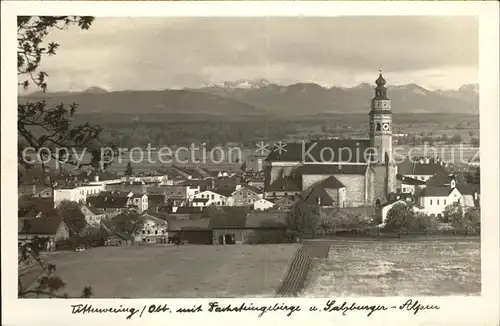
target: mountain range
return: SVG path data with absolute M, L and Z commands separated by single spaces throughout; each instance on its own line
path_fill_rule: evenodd
M 163 113 L 189 114 L 252 115 L 294 116 L 329 113 L 368 113 L 371 99 L 374 94 L 374 86 L 364 83 L 351 88 L 335 87 L 328 88 L 314 83 L 298 83 L 286 86 L 271 83 L 264 79 L 258 80 L 241 80 L 178 90 L 139 91 L 139 90 L 109 92 L 102 88 L 92 87 L 82 92 L 36 92 L 19 98 L 19 102 L 44 100 L 50 105 L 75 102 L 79 104 L 78 113 L 124 113 L 128 114 Z M 432 91 L 415 84 L 388 86 L 388 95 L 392 100 L 393 113 L 448 113 L 479 114 L 478 84 L 465 84 L 457 90 L 440 90 Z

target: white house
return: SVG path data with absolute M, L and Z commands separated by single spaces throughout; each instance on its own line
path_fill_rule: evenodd
M 198 207 L 203 206 L 201 207 L 214 205 L 217 206 L 230 206 L 230 202 L 229 197 L 223 195 L 213 191 L 207 190 L 205 190 L 193 196 L 192 205 Z
M 457 202 L 461 205 L 463 205 L 462 195 L 459 190 L 455 188 L 455 184 L 456 183 L 452 182 L 451 186 L 427 186 L 422 192 L 418 194 L 418 202 L 420 206 L 424 207 L 425 213 L 429 215 L 433 214 L 437 216 L 443 214 L 447 206 L 451 205 Z
M 81 205 L 80 208 L 81 211 L 84 216 L 88 226 L 97 227 L 101 224 L 101 220 L 108 218 L 106 214 L 94 209 L 89 208 L 85 205 Z
M 147 194 L 137 194 L 129 193 L 130 203 L 129 205 L 137 208 L 138 213 L 142 213 L 148 209 L 148 198 Z
M 88 197 L 97 195 L 101 192 L 105 190 L 105 186 L 102 184 L 83 184 L 85 185 L 69 186 L 65 186 L 58 188 L 54 190 L 54 205 L 57 207 L 62 201 L 66 200 L 81 203 L 85 203 Z
M 142 229 L 138 231 L 135 235 L 135 242 L 151 243 L 155 243 L 166 244 L 168 241 L 168 229 L 169 225 L 167 221 L 161 219 L 149 214 L 144 214 L 139 217 L 143 220 L 143 225 Z
M 426 182 L 428 180 L 432 177 L 437 174 L 446 174 L 446 170 L 445 165 L 442 161 L 437 160 L 428 158 L 412 158 L 411 160 L 407 159 L 401 163 L 397 167 L 397 173 L 405 177 Z
M 263 192 L 261 189 L 251 186 L 247 184 L 237 184 L 234 191 L 230 194 L 230 200 L 231 206 L 253 206 L 254 202 L 258 200 L 263 198 Z
M 255 201 L 253 205 L 253 209 L 256 210 L 264 210 L 269 209 L 274 207 L 274 203 L 266 199 L 260 199 L 256 201 Z

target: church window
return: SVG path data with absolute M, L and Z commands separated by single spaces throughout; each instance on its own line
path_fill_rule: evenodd
M 381 125 L 382 124 L 378 123 L 376 125 L 376 131 L 380 131 L 381 129 Z

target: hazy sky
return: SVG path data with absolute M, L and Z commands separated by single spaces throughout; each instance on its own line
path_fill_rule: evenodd
M 381 65 L 389 84 L 416 83 L 431 89 L 441 88 L 454 89 L 465 83 L 477 83 L 478 47 L 478 19 L 471 17 L 380 16 L 372 17 L 305 18 L 98 18 L 87 32 L 75 28 L 65 31 L 56 31 L 49 35 L 49 40 L 61 43 L 57 56 L 43 59 L 42 63 L 49 75 L 49 90 L 81 90 L 93 85 L 112 90 L 135 89 L 157 89 L 191 87 L 233 80 L 263 78 L 275 83 L 314 82 L 327 86 L 352 86 L 364 82 L 374 83 Z

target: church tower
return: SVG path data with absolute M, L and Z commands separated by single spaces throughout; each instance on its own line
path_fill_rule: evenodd
M 382 75 L 382 71 L 380 68 L 380 73 L 378 79 L 376 80 L 375 97 L 371 100 L 370 121 L 370 130 L 369 134 L 370 138 L 370 146 L 375 149 L 378 162 L 386 162 L 387 159 L 391 163 L 393 159 L 392 150 L 392 118 L 391 101 L 387 96 L 387 88 L 385 87 L 386 81 Z
M 376 81 L 375 96 L 371 101 L 369 138 L 370 138 L 370 147 L 374 149 L 375 153 L 374 161 L 369 164 L 374 174 L 369 183 L 370 192 L 368 198 L 379 204 L 385 202 L 389 199 L 388 195 L 395 191 L 396 183 L 396 169 L 393 158 L 392 147 L 392 116 L 391 101 L 387 96 L 386 80 L 382 76 L 381 69 L 379 76 Z

